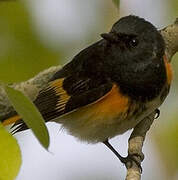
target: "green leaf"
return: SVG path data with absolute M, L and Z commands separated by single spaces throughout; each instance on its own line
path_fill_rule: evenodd
M 23 93 L 8 86 L 5 86 L 5 89 L 9 99 L 12 103 L 15 109 L 29 128 L 31 128 L 33 132 L 41 144 L 47 149 L 49 145 L 49 136 L 48 131 L 42 116 L 31 101 L 30 101 L 28 97 L 26 97 Z
M 19 146 L 15 138 L 9 133 L 5 130 L 1 123 L 0 124 L 0 180 L 14 180 L 18 173 L 20 169 L 21 163 L 21 154 Z
M 117 8 L 119 8 L 120 0 L 112 0 L 114 4 L 115 4 Z

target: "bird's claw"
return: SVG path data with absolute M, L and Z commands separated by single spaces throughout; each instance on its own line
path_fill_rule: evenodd
M 133 162 L 137 165 L 140 170 L 141 174 L 142 173 L 141 160 L 142 162 L 143 158 L 140 154 L 133 154 L 129 155 L 127 157 L 123 157 L 120 159 L 123 164 L 126 164 L 124 165 L 128 168 L 131 168 L 133 166 Z M 138 158 L 139 156 L 139 160 Z
M 161 110 L 157 109 L 154 111 L 156 112 L 155 117 L 156 120 L 160 115 L 160 111 Z

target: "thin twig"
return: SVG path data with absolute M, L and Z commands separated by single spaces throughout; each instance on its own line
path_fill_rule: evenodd
M 128 154 L 131 155 L 137 154 L 140 156 L 135 156 L 136 159 L 137 157 L 137 161 L 141 163 L 142 160 L 143 162 L 144 156 L 142 152 L 142 149 L 146 134 L 150 128 L 154 120 L 155 114 L 156 116 L 156 111 L 155 111 L 147 117 L 142 120 L 134 129 L 129 139 Z M 140 180 L 141 178 L 141 173 L 140 169 L 136 164 L 134 161 L 132 164 L 132 167 L 127 166 L 127 171 L 126 180 Z

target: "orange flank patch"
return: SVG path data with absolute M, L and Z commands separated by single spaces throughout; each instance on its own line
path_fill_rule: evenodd
M 68 114 L 62 118 L 64 125 L 69 131 L 72 134 L 79 137 L 81 139 L 86 139 L 89 141 L 94 141 L 97 139 L 101 139 L 98 141 L 102 141 L 104 140 L 108 137 L 112 137 L 116 135 L 118 132 L 118 126 L 121 122 L 127 118 L 127 112 L 129 108 L 130 104 L 130 100 L 129 97 L 123 95 L 120 91 L 119 87 L 115 84 L 113 84 L 113 86 L 111 90 L 106 94 L 102 97 L 96 101 L 86 106 L 79 108 L 75 111 L 71 112 L 73 113 Z
M 106 94 L 102 97 L 100 98 L 96 101 L 90 104 L 83 107 L 79 108 L 71 113 L 66 115 L 61 118 L 63 123 L 64 127 L 67 128 L 70 133 L 71 134 L 77 137 L 82 140 L 86 140 L 90 142 L 101 142 L 105 140 L 109 137 L 113 137 L 123 131 L 124 132 L 126 128 L 124 127 L 122 122 L 126 120 L 126 126 L 128 122 L 129 123 L 126 119 L 128 114 L 127 114 L 130 104 L 130 98 L 126 96 L 123 95 L 120 91 L 119 87 L 115 84 L 113 84 L 112 89 Z
M 94 104 L 91 106 L 93 106 L 92 108 L 96 109 L 96 110 L 99 114 L 100 115 L 107 117 L 108 116 L 112 117 L 116 115 L 118 115 L 122 113 L 125 113 L 128 109 L 129 98 L 128 97 L 123 95 L 120 91 L 116 84 L 114 84 L 110 92 L 105 95 L 105 96 L 100 99 Z
M 80 108 L 75 112 L 71 113 L 68 117 L 68 119 L 75 119 L 75 127 L 78 123 L 79 127 L 76 127 L 82 130 L 86 129 L 85 130 L 94 126 L 96 127 L 100 126 L 99 127 L 107 125 L 115 124 L 126 118 L 127 114 L 128 113 L 126 113 L 129 107 L 130 102 L 129 97 L 125 96 L 120 92 L 119 87 L 115 84 L 114 84 L 111 90 L 105 95 L 96 101 L 92 103 L 87 106 Z M 76 122 L 76 119 L 78 119 L 78 122 Z
M 2 122 L 3 126 L 6 126 L 14 123 L 20 119 L 20 116 L 19 115 L 15 115 L 15 116 L 9 118 Z
M 112 89 L 102 97 L 97 100 L 94 102 L 83 107 L 81 107 L 72 112 L 68 114 L 67 114 L 61 118 L 61 122 L 62 122 L 64 127 L 69 131 L 69 133 L 77 137 L 82 140 L 86 140 L 89 142 L 101 142 L 107 139 L 108 138 L 113 137 L 120 133 L 121 132 L 125 132 L 125 129 L 129 129 L 127 127 L 128 124 L 129 126 L 129 122 L 127 118 L 129 116 L 127 112 L 130 107 L 130 98 L 126 96 L 121 93 L 119 87 L 115 84 L 113 84 Z M 124 125 L 123 121 L 126 121 L 126 127 Z
M 173 73 L 171 65 L 167 59 L 166 55 L 164 55 L 164 60 L 166 69 L 167 77 L 167 82 L 170 86 L 173 76 Z

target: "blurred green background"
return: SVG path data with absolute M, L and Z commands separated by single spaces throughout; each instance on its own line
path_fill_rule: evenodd
M 25 80 L 33 76 L 42 70 L 53 65 L 57 65 L 59 62 L 60 53 L 53 50 L 41 43 L 37 35 L 34 31 L 30 19 L 31 18 L 29 12 L 25 6 L 25 4 L 17 1 L 1 2 L 0 0 L 0 73 L 0 77 L 1 81 L 8 82 L 17 82 Z
M 134 11 L 131 11 L 134 6 L 133 3 L 137 2 L 139 5 L 139 1 L 129 0 L 125 1 L 121 1 L 120 9 L 117 9 L 115 5 L 110 1 L 107 0 L 99 1 L 92 13 L 88 16 L 85 15 L 85 10 L 82 6 L 82 1 L 79 1 L 75 6 L 89 23 L 89 25 L 85 27 L 85 19 L 82 25 L 83 20 L 81 18 L 81 27 L 80 24 L 80 16 L 78 24 L 76 22 L 71 24 L 65 32 L 61 31 L 61 36 L 59 39 L 60 33 L 60 25 L 53 26 L 53 30 L 47 29 L 47 27 L 51 25 L 50 20 L 55 25 L 55 20 L 49 17 L 45 21 L 45 23 L 40 23 L 43 16 L 44 6 L 37 7 L 37 2 L 33 1 L 32 2 L 25 0 L 27 1 L 0 1 L 0 80 L 7 83 L 18 82 L 26 80 L 32 77 L 39 72 L 51 66 L 59 64 L 63 64 L 68 61 L 78 52 L 83 48 L 95 41 L 99 38 L 99 34 L 108 31 L 112 24 L 122 15 L 137 13 L 142 15 L 142 11 L 135 7 Z M 149 138 L 152 140 L 152 145 L 157 153 L 152 155 L 152 158 L 157 155 L 161 160 L 161 165 L 165 171 L 166 176 L 165 179 L 178 179 L 178 98 L 178 55 L 175 55 L 172 61 L 174 72 L 174 79 L 170 94 L 166 101 L 161 108 L 161 116 L 154 124 L 151 130 Z M 157 27 L 160 28 L 172 23 L 178 15 L 178 0 L 165 1 L 158 3 L 159 10 L 154 10 L 156 5 L 154 1 L 145 11 L 145 17 L 152 18 Z M 64 24 L 68 21 L 67 17 L 63 21 L 56 16 L 56 21 Z M 87 1 L 88 5 L 95 2 L 93 1 Z M 42 5 L 44 1 L 38 1 L 38 4 Z M 83 30 L 80 34 L 79 30 Z M 58 11 L 55 8 L 54 11 Z

